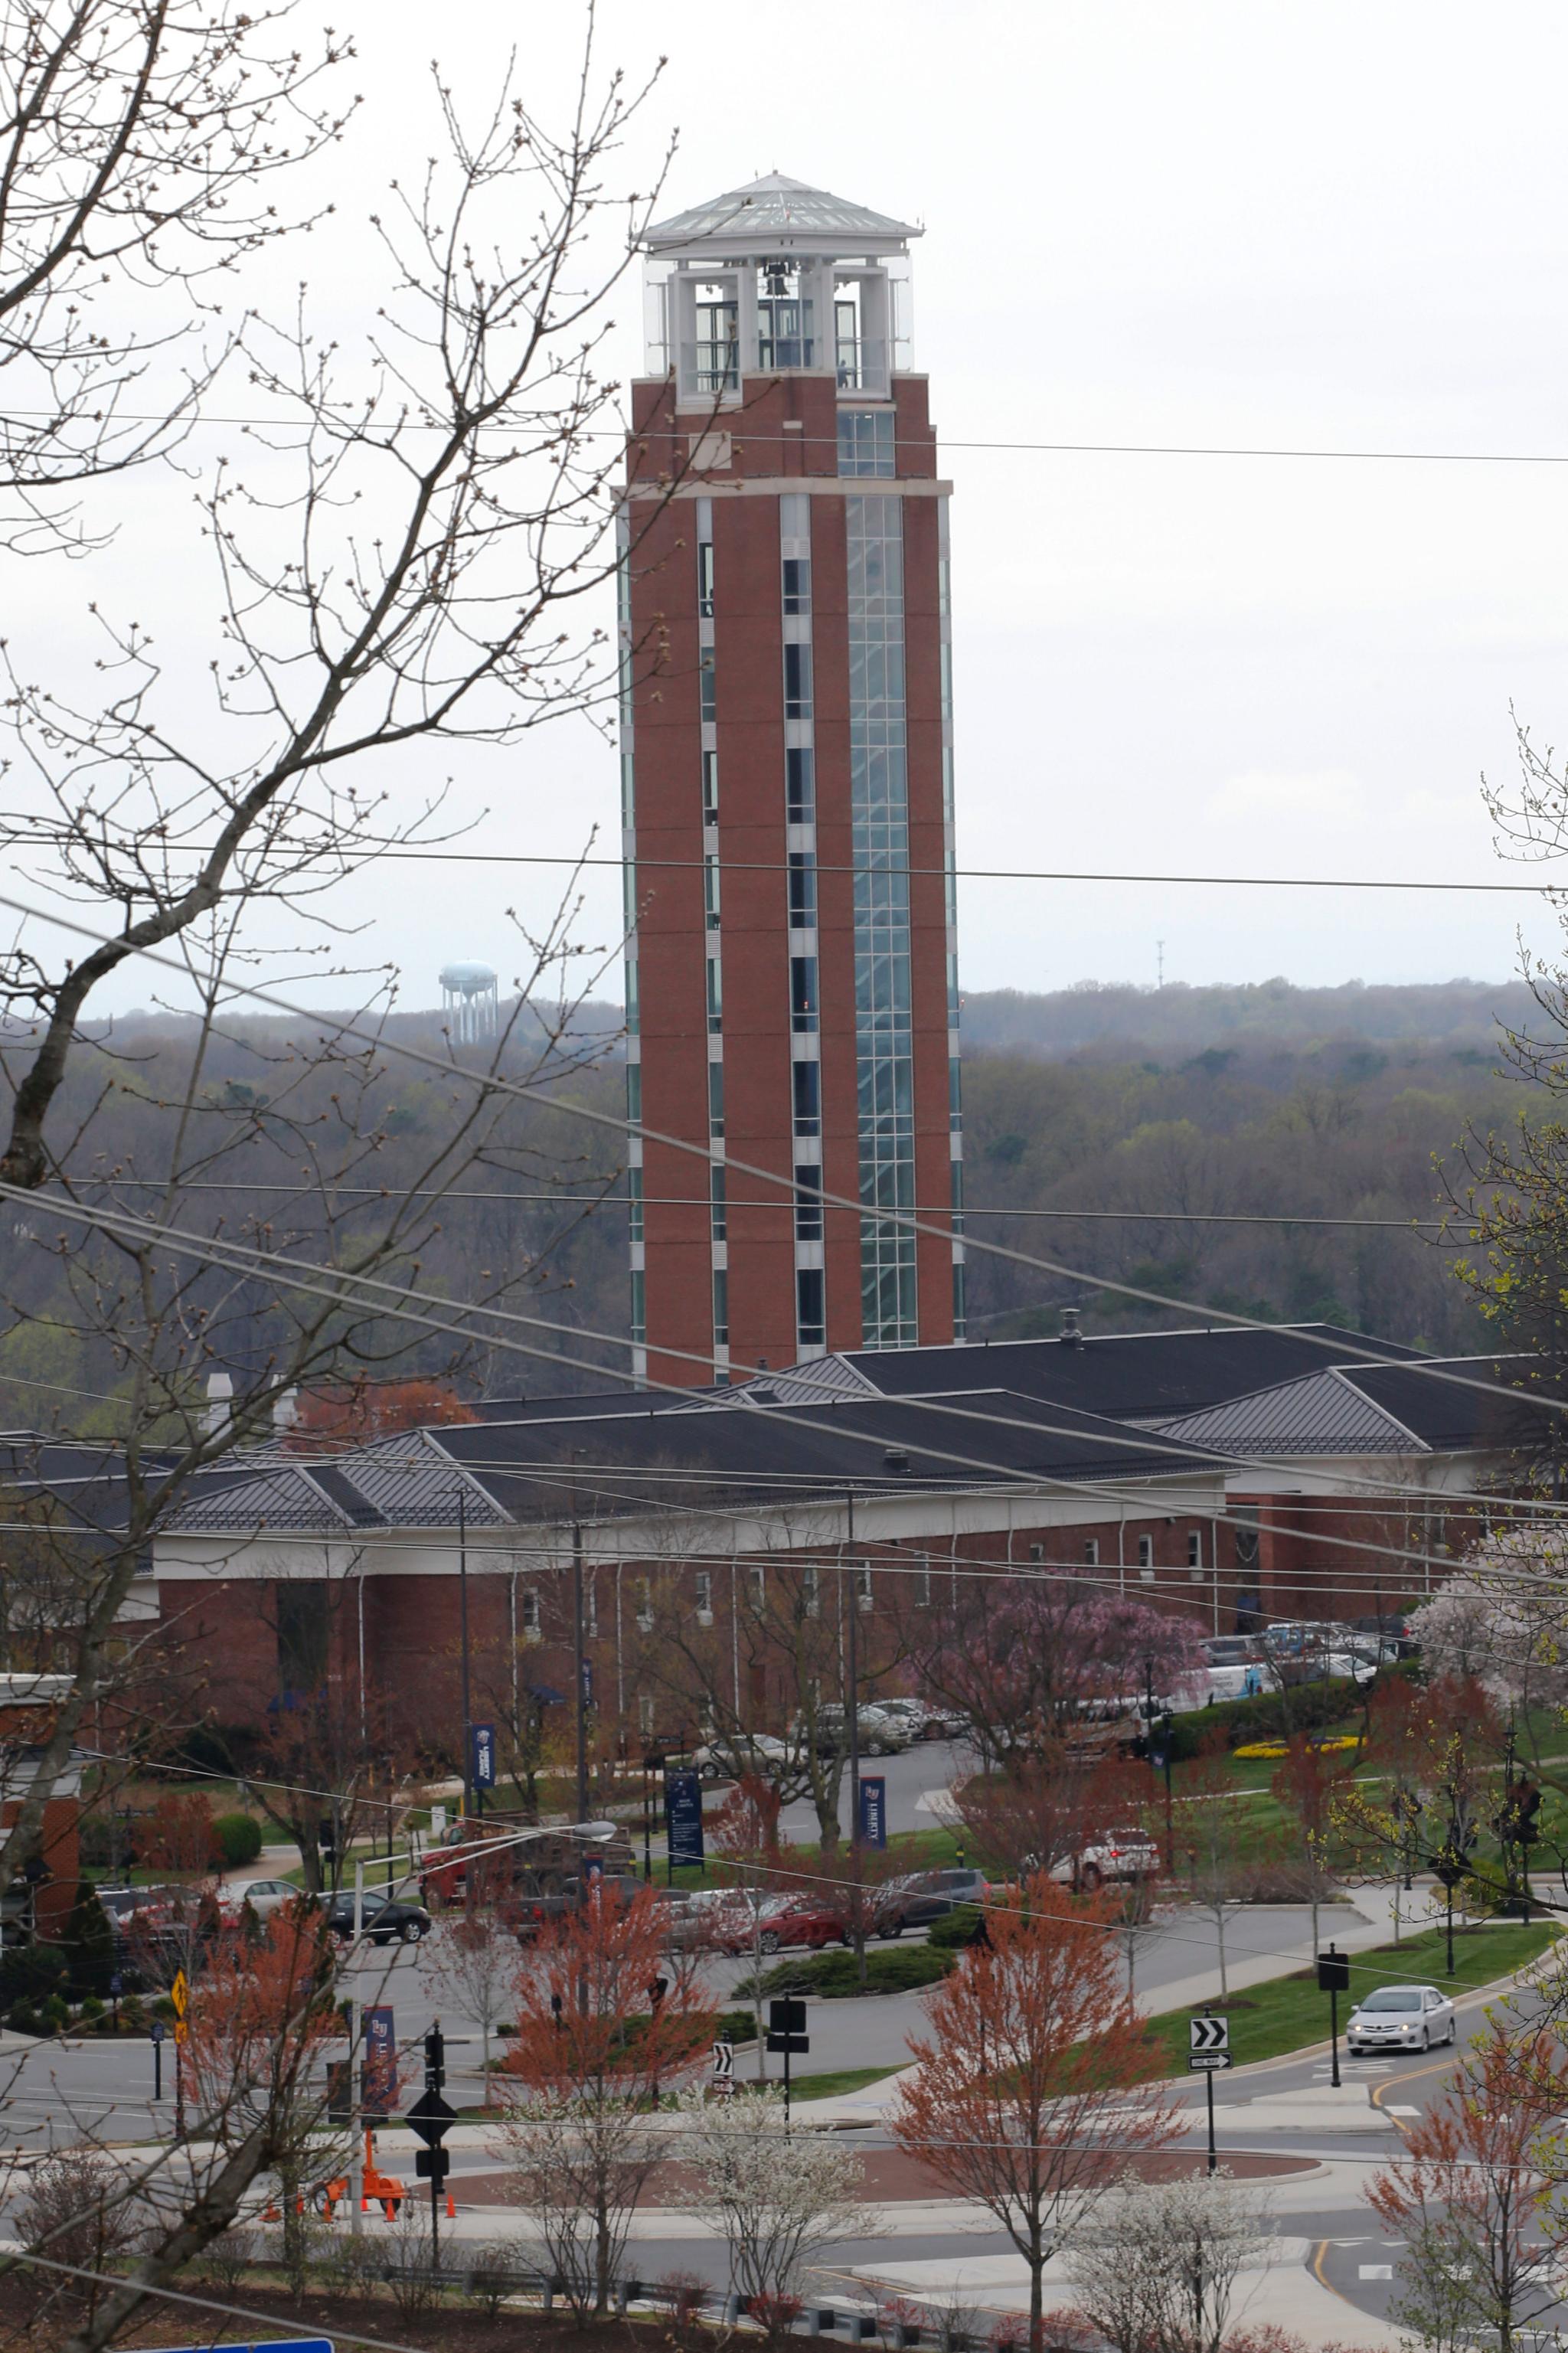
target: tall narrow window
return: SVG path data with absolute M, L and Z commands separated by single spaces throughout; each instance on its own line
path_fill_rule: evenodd
M 787 616 L 802 616 L 810 613 L 810 565 L 808 559 L 786 557 L 782 560 L 783 611 Z
M 638 985 L 638 964 L 635 955 L 628 955 L 624 963 L 625 983 L 625 1017 L 627 1034 L 633 1038 L 640 1034 L 640 1016 Z
M 700 1569 L 694 1572 L 694 1595 L 696 1613 L 700 1622 L 710 1623 L 712 1616 L 712 1572 L 707 1569 Z
M 710 1136 L 721 1137 L 724 1133 L 724 1103 L 723 1066 L 721 1061 L 710 1060 L 709 1064 L 709 1113 Z
M 707 959 L 707 1024 L 710 1034 L 719 1034 L 722 1027 L 721 965 L 717 956 Z
M 791 747 L 786 752 L 786 821 L 792 824 L 807 824 L 815 822 L 814 753 L 808 747 Z
M 1099 1538 L 1091 1538 L 1086 1541 L 1084 1556 L 1086 1566 L 1099 1566 L 1100 1559 L 1100 1549 Z
M 634 1269 L 630 1274 L 630 1314 L 631 1339 L 634 1345 L 641 1346 L 646 1344 L 646 1309 L 645 1275 L 642 1269 Z
M 825 1344 L 825 1278 L 822 1269 L 801 1268 L 796 1271 L 797 1310 L 797 1343 L 802 1345 L 821 1345 Z
M 723 1242 L 727 1236 L 727 1190 L 726 1169 L 722 1163 L 710 1165 L 710 1222 L 711 1240 Z
M 816 1565 L 808 1565 L 803 1568 L 801 1588 L 803 1609 L 805 1616 L 816 1619 L 820 1613 L 820 1584 L 819 1572 Z
M 787 868 L 789 923 L 793 929 L 815 928 L 817 920 L 816 864 L 815 855 L 808 851 L 790 851 Z
M 838 470 L 841 476 L 869 476 L 892 478 L 896 472 L 895 416 L 891 409 L 865 409 L 841 408 L 838 415 Z
M 792 1028 L 797 1033 L 814 1033 L 818 1029 L 817 960 L 814 957 L 792 957 L 791 965 Z
M 796 1164 L 795 1170 L 795 1231 L 796 1240 L 812 1240 L 823 1239 L 824 1222 L 820 1167 L 812 1164 Z
M 784 715 L 786 719 L 805 720 L 812 716 L 811 650 L 809 646 L 797 643 L 786 643 L 784 648 Z
M 854 1565 L 854 1588 L 857 1604 L 862 1612 L 870 1611 L 874 1603 L 874 1597 L 871 1565 L 868 1562 L 860 1562 Z
M 704 646 L 699 649 L 700 714 L 703 723 L 714 723 L 716 720 L 716 693 L 714 649 L 710 646 Z
M 701 754 L 702 807 L 704 822 L 710 824 L 717 822 L 719 808 L 719 789 L 718 755 L 716 750 L 707 750 Z
M 712 1298 L 713 1336 L 715 1345 L 727 1345 L 729 1341 L 728 1291 L 727 1271 L 716 1268 L 712 1274 Z
M 540 1596 L 536 1588 L 525 1587 L 519 1592 L 519 1620 L 520 1629 L 525 1640 L 537 1641 L 542 1632 Z
M 626 1092 L 628 1122 L 635 1127 L 640 1123 L 642 1113 L 641 1098 L 641 1076 L 640 1062 L 630 1062 L 626 1068 Z
M 1138 1563 L 1142 1575 L 1152 1578 L 1153 1569 L 1153 1538 L 1148 1535 L 1142 1535 L 1138 1538 Z
M 815 1136 L 820 1134 L 820 1074 L 817 1061 L 795 1061 L 793 1067 L 794 1132 L 797 1136 Z
M 714 610 L 714 564 L 712 541 L 699 540 L 697 547 L 698 573 L 698 611 L 700 617 L 712 617 Z
M 703 860 L 705 921 L 710 929 L 717 927 L 721 921 L 721 877 L 720 861 L 717 856 L 710 854 Z
M 627 1166 L 626 1174 L 628 1203 L 628 1240 L 636 1244 L 644 1240 L 643 1172 L 640 1166 Z

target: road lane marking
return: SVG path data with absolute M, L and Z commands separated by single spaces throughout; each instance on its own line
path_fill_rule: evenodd
M 1358 2279 L 1363 2282 L 1373 2281 L 1392 2281 L 1394 2274 L 1394 2266 L 1390 2264 L 1363 2263 L 1358 2266 Z

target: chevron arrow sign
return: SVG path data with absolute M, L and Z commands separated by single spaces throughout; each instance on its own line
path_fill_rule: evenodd
M 1222 2017 L 1205 2015 L 1191 2018 L 1189 2021 L 1189 2037 L 1190 2052 L 1194 2054 L 1229 2052 L 1228 2021 Z

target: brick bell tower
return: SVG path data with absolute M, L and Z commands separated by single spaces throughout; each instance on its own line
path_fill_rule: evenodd
M 646 238 L 647 372 L 633 385 L 621 576 L 623 800 L 630 1118 L 702 1146 L 710 1162 L 636 1137 L 630 1150 L 632 1301 L 637 1370 L 653 1382 L 702 1384 L 846 1348 L 891 1348 L 962 1339 L 963 1263 L 954 887 L 947 483 L 939 480 L 926 379 L 907 367 L 910 226 L 775 174 L 657 225 Z M 882 1213 L 918 1209 L 938 1230 L 913 1235 Z M 823 1190 L 858 1201 L 858 1211 L 823 1206 Z

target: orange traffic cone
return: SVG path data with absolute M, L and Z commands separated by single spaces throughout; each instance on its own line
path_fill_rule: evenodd
M 446 2198 L 446 2211 L 447 2220 L 456 2220 L 456 2208 L 453 2195 L 448 2189 Z
M 279 2211 L 276 2205 L 269 2205 L 264 2211 L 263 2219 L 267 2221 L 278 2221 L 280 2218 Z

